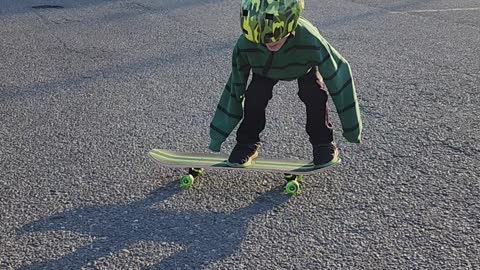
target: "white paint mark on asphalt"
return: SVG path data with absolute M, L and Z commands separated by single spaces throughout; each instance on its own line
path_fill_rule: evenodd
M 475 11 L 479 10 L 480 12 L 480 7 L 475 7 L 471 8 L 463 8 L 445 9 L 440 9 L 432 10 L 434 9 L 428 10 L 419 10 L 401 11 L 394 11 L 388 13 L 391 13 L 397 14 L 414 13 L 422 13 L 435 12 L 439 12 L 458 11 Z

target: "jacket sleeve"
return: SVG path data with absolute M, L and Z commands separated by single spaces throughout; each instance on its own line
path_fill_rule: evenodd
M 348 63 L 328 42 L 321 38 L 324 50 L 321 50 L 318 66 L 321 74 L 327 87 L 329 93 L 332 98 L 341 122 L 343 131 L 343 136 L 351 143 L 361 143 L 361 133 L 363 128 L 357 96 L 354 83 L 352 76 L 350 67 Z
M 241 55 L 237 44 L 234 49 L 232 56 L 232 70 L 227 83 L 222 93 L 212 120 L 210 124 L 210 140 L 209 149 L 216 152 L 220 152 L 221 145 L 226 139 L 237 125 L 243 117 L 243 103 L 246 86 L 250 71 L 251 68 L 246 59 Z

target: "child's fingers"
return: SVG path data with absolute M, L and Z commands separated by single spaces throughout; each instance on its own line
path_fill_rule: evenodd
M 316 81 L 317 83 L 320 87 L 321 88 L 322 88 L 323 90 L 324 86 L 323 80 L 321 80 L 317 79 Z
M 321 79 L 317 79 L 316 81 L 319 86 L 319 88 L 321 91 L 325 91 L 327 94 L 328 96 L 329 94 L 327 90 L 326 92 L 326 88 L 323 80 Z
M 319 86 L 320 90 L 325 91 L 326 93 L 326 88 L 323 78 L 320 73 L 318 67 L 315 67 L 316 71 L 316 82 Z

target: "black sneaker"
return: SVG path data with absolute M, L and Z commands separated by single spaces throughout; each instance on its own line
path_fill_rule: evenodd
M 233 167 L 247 167 L 253 165 L 253 160 L 258 157 L 258 152 L 259 144 L 238 144 L 238 142 L 232 151 L 228 160 L 228 164 Z
M 336 162 L 338 160 L 339 156 L 339 152 L 335 143 L 329 143 L 327 144 L 322 144 L 314 145 L 313 148 L 314 165 L 320 167 L 325 166 L 332 162 Z

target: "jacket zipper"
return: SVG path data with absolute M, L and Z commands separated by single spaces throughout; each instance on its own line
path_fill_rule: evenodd
M 262 73 L 263 76 L 267 76 L 266 75 L 270 69 L 272 65 L 274 53 L 276 52 L 271 52 L 268 59 L 267 60 L 263 70 Z

